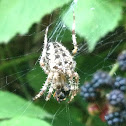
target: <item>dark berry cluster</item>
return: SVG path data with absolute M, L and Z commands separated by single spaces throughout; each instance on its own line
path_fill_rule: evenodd
M 94 102 L 88 105 L 88 111 L 90 115 L 98 114 L 102 121 L 106 121 L 109 126 L 122 126 L 122 124 L 125 124 L 126 120 L 126 100 L 125 96 L 126 90 L 126 78 L 125 78 L 118 76 L 114 78 L 112 77 L 118 68 L 119 68 L 124 71 L 125 69 L 126 71 L 126 50 L 125 50 L 118 56 L 117 63 L 114 65 L 112 70 L 108 73 L 100 70 L 95 73 L 94 73 L 93 77 L 90 82 L 86 84 L 81 87 L 81 95 L 85 100 L 89 102 Z M 109 90 L 109 94 L 108 92 Z
M 113 79 L 112 78 L 107 72 L 101 71 L 97 71 L 94 75 L 92 80 L 90 80 L 92 81 L 85 84 L 81 87 L 81 93 L 80 93 L 83 98 L 87 101 L 89 102 L 93 102 L 99 100 L 100 100 L 101 95 L 100 90 L 101 89 L 104 87 L 106 88 L 107 87 L 112 87 L 113 83 Z
M 98 98 L 99 100 L 100 94 L 98 91 L 97 92 L 91 83 L 87 83 L 81 87 L 81 91 L 80 94 L 85 100 L 89 102 L 93 102 L 97 100 Z
M 119 77 L 116 77 L 113 87 L 115 89 L 117 89 L 123 92 L 125 92 L 126 90 L 126 78 L 124 78 L 117 76 Z
M 105 117 L 105 119 L 108 124 L 108 125 L 113 126 L 122 126 L 126 120 L 126 101 L 124 93 L 120 90 L 114 89 L 108 94 L 107 98 L 109 107 L 109 112 Z
M 118 56 L 117 61 L 121 70 L 124 71 L 126 70 L 126 50 L 125 50 Z
M 122 126 L 123 122 L 124 124 L 125 118 L 123 116 L 122 112 L 118 111 L 119 112 L 114 112 L 106 115 L 105 118 L 106 120 L 108 125 L 113 126 Z
M 108 95 L 107 99 L 110 105 L 115 106 L 113 107 L 118 107 L 120 109 L 124 109 L 124 108 L 126 104 L 125 105 L 125 100 L 124 93 L 119 90 L 112 90 Z
M 94 75 L 92 81 L 94 88 L 98 88 L 107 87 L 112 87 L 113 81 L 112 77 L 106 72 L 99 70 L 101 71 L 97 71 Z

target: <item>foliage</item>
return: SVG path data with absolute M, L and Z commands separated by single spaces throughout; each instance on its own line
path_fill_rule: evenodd
M 46 76 L 44 72 L 43 70 L 42 72 L 42 68 L 41 70 L 40 66 L 37 65 L 35 68 L 35 70 L 27 74 L 27 78 L 30 83 L 31 86 L 36 92 L 37 93 L 42 85 L 45 81 L 46 80 Z M 32 78 L 32 79 L 31 80 L 31 78 Z M 38 82 L 38 80 L 39 80 L 39 81 Z
M 8 42 L 12 37 L 18 33 L 22 34 L 26 34 L 33 23 L 38 23 L 43 16 L 47 14 L 51 13 L 51 10 L 52 11 L 58 7 L 60 7 L 64 4 L 69 2 L 71 0 L 64 0 L 59 2 L 59 0 L 56 0 L 52 2 L 50 0 L 46 0 L 46 2 L 42 0 L 32 0 L 32 3 L 31 0 L 25 0 L 27 1 L 21 0 L 10 0 L 12 1 L 5 0 L 1 0 L 0 3 L 0 21 L 1 19 L 0 28 L 0 41 Z
M 1 119 L 4 118 L 2 119 L 7 118 L 11 118 L 15 116 L 21 116 L 21 115 L 23 111 L 23 115 L 29 116 L 32 117 L 36 117 L 41 118 L 41 119 L 49 116 L 49 114 L 43 110 L 39 107 L 38 107 L 33 104 L 32 105 L 32 101 L 27 101 L 20 97 L 8 92 L 2 91 L 0 91 L 0 97 L 1 101 L 0 108 L 1 109 L 0 112 L 1 110 L 0 117 Z M 26 110 L 24 109 L 26 105 L 27 106 L 29 107 Z M 4 110 L 3 108 L 4 105 Z
M 21 125 L 26 126 L 24 125 L 30 126 L 28 125 L 32 126 L 36 126 L 35 125 L 40 126 L 44 125 L 42 126 L 50 126 L 50 124 L 42 120 L 41 120 L 34 118 L 33 118 L 22 116 L 23 117 L 18 118 L 20 117 L 16 117 L 7 121 L 3 121 L 1 124 L 1 126 L 15 126 L 13 125 L 19 126 L 23 126 Z
M 116 28 L 119 23 L 120 19 L 122 19 L 122 6 L 120 2 L 115 0 L 116 1 L 107 0 L 109 1 L 103 0 L 102 1 L 102 2 L 99 0 L 79 0 L 78 3 L 77 7 L 75 8 L 76 26 L 76 31 L 80 36 L 85 37 L 86 41 L 87 40 L 89 48 L 89 49 L 91 52 L 94 48 L 99 39 L 105 36 L 106 34 Z M 72 19 L 72 13 L 69 13 L 67 18 L 64 17 L 64 21 L 71 29 Z
M 38 123 L 47 125 L 48 126 L 50 125 L 45 122 L 46 121 L 42 121 L 38 119 L 35 118 L 39 118 L 42 119 L 46 117 L 51 118 L 51 115 L 49 114 L 39 107 L 34 105 L 33 103 L 32 105 L 32 101 L 27 101 L 20 97 L 11 93 L 3 91 L 0 91 L 0 97 L 1 101 L 0 108 L 1 113 L 0 114 L 0 118 L 4 120 L 5 119 L 5 121 L 3 121 L 1 125 L 10 125 L 8 126 L 14 125 L 15 122 L 17 126 L 18 125 L 24 125 L 20 122 L 25 121 L 23 122 L 26 126 L 27 124 L 31 125 L 30 124 L 34 125 L 34 123 Z M 36 122 L 33 123 L 29 123 L 33 120 Z
M 52 36 L 60 41 L 62 40 L 63 45 L 67 47 L 71 51 L 73 48 L 72 42 L 71 33 L 73 18 L 73 6 L 75 9 L 75 20 L 76 26 L 75 30 L 77 33 L 77 40 L 79 44 L 79 51 L 75 57 L 77 64 L 76 70 L 79 74 L 80 78 L 80 86 L 86 81 L 90 80 L 91 77 L 94 72 L 99 69 L 110 70 L 112 65 L 120 51 L 126 48 L 125 39 L 126 34 L 125 30 L 126 26 L 125 19 L 125 6 L 126 4 L 124 0 L 78 0 L 77 4 L 73 4 L 73 0 L 53 0 L 53 2 L 50 0 L 31 0 L 0 0 L 0 61 L 0 97 L 1 101 L 0 106 L 0 125 L 3 126 L 7 125 L 10 126 L 15 124 L 16 126 L 41 125 L 47 126 L 51 125 L 56 126 L 74 126 L 78 125 L 80 126 L 85 125 L 89 117 L 87 110 L 87 103 L 81 99 L 79 95 L 75 98 L 73 102 L 69 104 L 64 102 L 59 104 L 52 98 L 49 102 L 45 102 L 44 97 L 35 102 L 31 101 L 31 100 L 39 90 L 45 81 L 46 79 L 46 75 L 39 66 L 38 59 L 41 54 L 41 50 L 44 34 L 45 28 L 50 25 L 48 37 Z M 98 117 L 95 117 L 93 123 L 94 126 L 98 126 L 105 125 Z M 60 35 L 58 24 L 65 23 L 62 25 L 66 25 Z M 85 42 L 87 42 L 89 50 L 94 52 L 87 54 L 87 48 Z M 56 31 L 56 34 L 52 35 L 55 31 Z M 94 49 L 95 45 L 97 47 Z
M 75 9 L 76 21 L 76 30 L 79 35 L 83 37 L 87 40 L 89 46 L 89 50 L 92 51 L 94 48 L 99 39 L 106 35 L 109 32 L 113 30 L 117 26 L 119 22 L 122 17 L 122 3 L 117 0 L 111 2 L 111 0 L 108 1 L 104 0 L 102 2 L 99 0 L 93 0 L 95 1 L 89 0 L 79 0 L 77 8 Z M 27 0 L 26 2 L 20 0 L 16 0 L 10 1 L 10 3 L 9 4 L 7 0 L 1 0 L 0 3 L 0 18 L 1 22 L 0 27 L 0 35 L 1 33 L 0 41 L 8 42 L 14 35 L 18 33 L 23 34 L 27 33 L 32 24 L 35 23 L 39 22 L 41 18 L 45 15 L 49 13 L 58 7 L 60 7 L 64 4 L 69 2 L 70 0 L 57 1 L 57 0 L 51 4 L 50 5 L 51 0 L 48 0 L 45 2 L 41 0 L 37 1 L 33 0 L 31 5 L 31 0 Z M 68 18 L 64 17 L 63 19 L 66 24 L 71 28 L 72 20 L 72 13 L 67 14 Z M 45 4 L 44 5 L 44 6 L 41 5 Z M 30 3 L 30 8 L 29 6 Z

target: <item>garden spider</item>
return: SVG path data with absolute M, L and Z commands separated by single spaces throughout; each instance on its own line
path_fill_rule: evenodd
M 40 58 L 40 65 L 44 71 L 48 76 L 40 91 L 33 99 L 34 100 L 35 100 L 42 96 L 48 88 L 50 88 L 46 97 L 46 101 L 48 101 L 50 98 L 53 92 L 54 89 L 55 91 L 55 92 L 53 96 L 60 102 L 60 101 L 65 100 L 65 97 L 68 96 L 70 97 L 70 101 L 72 101 L 72 100 L 77 93 L 78 89 L 79 79 L 78 73 L 74 71 L 75 69 L 76 63 L 73 59 L 73 57 L 70 53 L 61 43 L 57 42 L 48 42 L 47 38 L 48 28 L 47 26 L 45 33 L 44 42 L 44 46 L 41 57 Z M 77 50 L 77 44 L 75 30 L 75 16 L 73 11 L 73 20 L 72 33 L 72 37 L 74 48 L 72 52 L 74 54 L 76 54 Z

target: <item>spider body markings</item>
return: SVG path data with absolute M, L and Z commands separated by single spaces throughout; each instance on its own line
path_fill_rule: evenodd
M 66 97 L 70 96 L 70 101 L 72 101 L 72 100 L 77 93 L 78 92 L 79 76 L 77 72 L 75 72 L 76 63 L 73 59 L 73 57 L 70 53 L 61 43 L 57 42 L 48 42 L 47 38 L 48 26 L 46 29 L 44 41 L 44 46 L 41 57 L 40 58 L 40 65 L 44 71 L 48 76 L 40 91 L 33 99 L 34 100 L 38 99 L 40 97 L 45 93 L 47 89 L 49 89 L 48 93 L 46 97 L 46 101 L 48 101 L 50 98 L 54 90 L 55 90 L 54 96 L 59 102 L 64 100 Z M 73 53 L 74 55 L 77 51 L 77 45 L 75 33 L 75 22 L 74 20 L 73 25 L 72 36 L 74 48 Z M 73 12 L 73 18 L 75 21 L 75 17 Z

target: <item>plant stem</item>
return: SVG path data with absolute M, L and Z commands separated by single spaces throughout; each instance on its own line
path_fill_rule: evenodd
M 112 68 L 110 72 L 109 73 L 110 76 L 113 76 L 116 71 L 118 70 L 119 66 L 119 64 L 117 63 L 115 63 Z
M 86 126 L 92 126 L 93 118 L 93 116 L 89 116 L 86 122 Z

